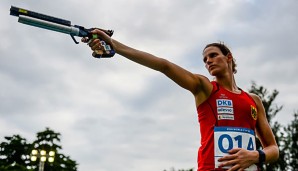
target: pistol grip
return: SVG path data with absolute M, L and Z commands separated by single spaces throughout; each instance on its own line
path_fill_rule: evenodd
M 106 43 L 106 42 L 102 40 L 100 41 L 102 48 L 103 46 L 103 50 L 95 50 L 93 54 L 93 57 L 98 58 L 110 58 L 114 56 L 115 54 L 115 52 L 111 45 Z M 91 40 L 92 39 L 99 39 L 98 35 L 96 34 L 92 34 Z

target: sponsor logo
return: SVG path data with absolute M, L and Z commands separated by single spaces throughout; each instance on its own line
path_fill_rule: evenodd
M 217 113 L 220 114 L 224 114 L 222 113 L 227 114 L 234 114 L 234 112 L 233 108 L 222 107 L 218 107 L 217 109 Z
M 253 106 L 251 104 L 251 115 L 254 120 L 257 120 L 257 109 Z
M 232 100 L 224 99 L 217 99 L 216 101 L 217 107 L 233 107 L 233 103 Z
M 232 100 L 226 99 L 217 99 L 216 102 L 217 108 L 218 120 L 234 120 L 234 113 L 233 104 Z
M 222 115 L 218 115 L 218 120 L 234 120 L 234 115 L 224 114 L 220 114 Z
M 227 99 L 228 97 L 224 94 L 220 94 L 219 98 Z

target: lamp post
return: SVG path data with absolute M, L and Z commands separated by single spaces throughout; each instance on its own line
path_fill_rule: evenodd
M 38 157 L 40 159 L 39 164 L 39 171 L 44 171 L 44 165 L 47 159 L 49 160 L 47 161 L 51 163 L 54 162 L 55 152 L 53 151 L 49 151 L 48 155 L 47 152 L 48 151 L 43 150 L 39 150 L 33 149 L 31 153 L 31 161 L 36 161 Z

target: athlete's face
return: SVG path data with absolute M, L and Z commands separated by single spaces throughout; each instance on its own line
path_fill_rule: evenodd
M 225 73 L 229 67 L 228 62 L 229 62 L 229 58 L 223 54 L 219 48 L 214 46 L 210 46 L 205 49 L 203 53 L 203 60 L 205 64 L 205 66 L 209 73 L 213 76 L 218 76 Z

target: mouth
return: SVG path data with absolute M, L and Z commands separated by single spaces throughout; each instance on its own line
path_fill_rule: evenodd
M 211 65 L 208 67 L 209 71 L 213 69 L 213 68 L 217 66 L 215 65 Z

